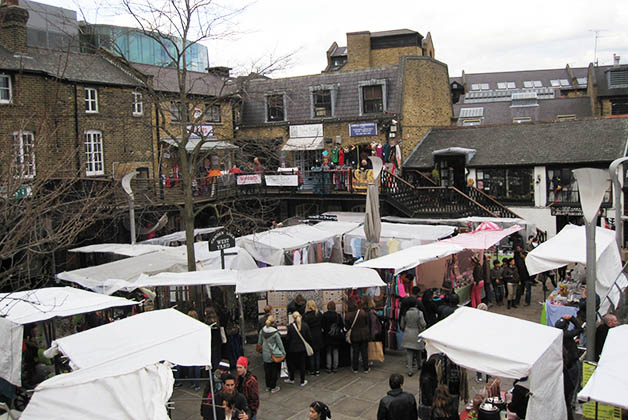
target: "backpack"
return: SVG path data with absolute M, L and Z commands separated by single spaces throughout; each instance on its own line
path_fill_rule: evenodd
M 342 320 L 338 317 L 337 316 L 337 321 L 331 324 L 330 326 L 328 335 L 332 338 L 336 338 L 338 339 L 344 337 L 345 334 L 344 327 L 342 324 Z

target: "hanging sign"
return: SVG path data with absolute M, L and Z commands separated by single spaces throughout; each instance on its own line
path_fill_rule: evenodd
M 232 248 L 236 246 L 236 239 L 234 235 L 230 233 L 225 230 L 219 230 L 212 234 L 208 241 L 209 251 L 218 251 L 227 249 Z

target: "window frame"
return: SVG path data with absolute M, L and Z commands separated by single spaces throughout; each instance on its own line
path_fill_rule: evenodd
M 12 133 L 12 142 L 14 153 L 15 170 L 14 177 L 18 179 L 33 179 L 36 175 L 36 164 L 35 141 L 34 133 L 30 131 L 16 131 Z M 28 153 L 25 152 L 25 147 L 24 136 L 30 136 L 31 141 L 30 144 L 31 151 Z M 24 158 L 30 155 L 30 164 L 26 163 L 26 159 Z M 24 169 L 28 167 L 32 169 L 25 174 Z
M 284 91 L 280 93 L 271 93 L 265 94 L 265 122 L 278 122 L 287 121 L 286 102 L 286 95 Z M 275 117 L 276 112 L 271 112 L 272 110 L 277 111 L 280 109 L 281 111 L 281 119 L 279 116 Z M 279 107 L 279 98 L 281 98 L 281 107 Z
M 0 88 L 1 89 L 8 91 L 8 99 L 2 99 L 0 96 L 0 104 L 11 104 L 12 102 L 12 82 L 10 74 L 0 73 L 0 78 L 4 78 L 8 81 L 8 86 L 5 88 Z
M 490 90 L 490 88 L 489 83 L 472 83 L 471 87 L 471 91 L 481 91 Z
M 98 130 L 86 130 L 84 133 L 85 159 L 85 170 L 86 176 L 100 176 L 105 174 L 104 167 L 105 169 L 103 140 L 102 131 Z M 95 136 L 99 136 L 96 142 L 95 140 Z M 99 150 L 94 150 L 97 145 Z M 99 160 L 95 158 L 99 156 Z M 100 166 L 99 169 L 96 167 Z
M 177 101 L 170 101 L 169 110 L 170 116 L 170 120 L 174 122 L 179 122 L 183 121 L 183 116 L 182 116 L 184 109 L 183 105 L 181 102 Z
M 205 109 L 203 115 L 203 121 L 206 123 L 211 123 L 215 124 L 217 123 L 221 123 L 221 105 L 216 103 L 205 103 Z
M 144 112 L 143 101 L 143 97 L 142 93 L 138 92 L 133 92 L 133 110 L 132 115 L 135 116 L 143 116 Z
M 98 96 L 98 92 L 97 88 L 89 87 L 84 87 L 85 97 L 85 113 L 92 114 L 98 113 L 99 111 Z M 90 92 L 94 93 L 93 98 L 88 93 Z M 91 104 L 93 106 L 93 110 L 92 108 Z
M 476 169 L 476 183 L 477 187 L 487 194 L 502 202 L 509 203 L 530 204 L 534 203 L 534 168 L 526 166 L 516 167 L 484 167 Z
M 316 89 L 311 92 L 312 97 L 313 117 L 318 118 L 332 117 L 334 116 L 332 92 L 330 89 Z M 324 110 L 324 115 L 318 115 L 318 110 Z M 320 101 L 321 98 L 327 99 L 324 101 Z
M 374 79 L 358 82 L 359 104 L 359 116 L 385 113 L 388 109 L 387 96 L 387 83 L 386 79 Z M 381 94 L 381 110 L 373 112 L 372 111 L 366 112 L 366 101 L 364 94 L 365 92 L 364 87 L 374 87 L 379 85 Z M 373 102 L 375 99 L 368 99 L 369 102 Z
M 465 127 L 473 126 L 477 126 L 481 125 L 481 118 L 466 118 L 462 120 L 462 126 Z
M 528 116 L 524 117 L 514 117 L 513 119 L 513 123 L 517 124 L 526 123 L 532 122 L 532 118 Z
M 511 90 L 516 89 L 516 82 L 506 81 L 504 82 L 497 82 L 497 89 L 500 90 Z

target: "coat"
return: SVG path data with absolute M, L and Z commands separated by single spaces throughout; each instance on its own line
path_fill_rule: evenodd
M 401 345 L 403 348 L 417 350 L 422 350 L 426 347 L 422 340 L 418 342 L 418 335 L 425 329 L 426 325 L 422 312 L 416 308 L 409 308 L 405 315 L 401 320 L 401 327 L 404 333 Z
M 400 388 L 389 390 L 387 395 L 380 400 L 377 415 L 377 420 L 418 420 L 418 415 L 416 401 L 412 394 L 405 392 Z
M 337 337 L 332 337 L 329 335 L 332 324 L 337 324 L 340 328 L 344 328 L 344 324 L 341 315 L 335 311 L 329 310 L 322 315 L 322 326 L 324 342 L 326 346 L 337 346 L 346 341 L 344 335 Z
M 236 385 L 238 392 L 242 394 L 246 399 L 248 405 L 249 411 L 249 416 L 254 417 L 257 413 L 259 406 L 259 394 L 258 381 L 256 377 L 252 373 L 247 371 L 244 376 L 237 376 L 236 381 Z
M 265 363 L 273 363 L 272 359 L 272 355 L 277 356 L 281 356 L 286 354 L 284 346 L 277 328 L 273 327 L 263 327 L 258 334 L 258 341 L 262 346 L 262 358 Z
M 363 342 L 367 342 L 371 340 L 370 331 L 370 319 L 367 312 L 363 310 L 359 310 L 357 319 L 353 328 L 351 327 L 356 316 L 356 312 L 348 312 L 345 316 L 345 326 L 347 330 L 351 329 L 351 333 L 350 338 L 352 343 Z
M 312 338 L 310 344 L 315 351 L 322 349 L 324 345 L 323 335 L 322 328 L 322 321 L 323 315 L 318 311 L 310 311 L 305 313 L 303 317 L 303 321 L 307 323 L 310 329 L 310 333 Z
M 292 353 L 305 352 L 306 350 L 305 346 L 302 340 L 296 330 L 296 325 L 294 322 L 288 326 L 287 341 L 287 352 Z M 307 323 L 302 320 L 301 325 L 302 325 L 300 333 L 303 338 L 307 342 L 311 345 L 312 338 L 310 333 L 310 329 Z

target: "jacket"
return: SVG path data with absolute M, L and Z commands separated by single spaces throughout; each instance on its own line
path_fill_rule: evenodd
M 381 341 L 382 328 L 382 324 L 380 320 L 379 316 L 375 310 L 371 309 L 368 313 L 370 320 L 370 336 L 371 340 L 376 341 Z
M 348 332 L 350 328 L 351 332 L 350 338 L 352 343 L 363 342 L 367 342 L 371 340 L 370 331 L 370 319 L 367 312 L 363 310 L 359 310 L 357 319 L 352 329 L 351 327 L 356 316 L 356 312 L 348 312 L 345 316 L 345 326 Z
M 380 400 L 377 415 L 377 420 L 418 420 L 418 415 L 416 401 L 412 394 L 405 392 L 400 388 L 388 391 L 387 395 Z
M 224 397 L 222 392 L 217 392 L 215 402 L 217 414 L 217 418 L 214 419 L 212 406 L 209 404 L 201 404 L 201 415 L 204 420 L 224 420 L 224 409 L 217 407 L 220 406 L 224 406 Z M 250 413 L 246 398 L 240 392 L 236 392 L 234 408 L 242 412 Z
M 299 335 L 296 330 L 296 325 L 294 322 L 288 326 L 287 340 L 286 346 L 289 353 L 306 352 L 305 346 Z M 312 341 L 309 327 L 307 323 L 302 320 L 301 324 L 302 326 L 301 331 L 301 335 L 310 346 Z
M 236 377 L 236 385 L 238 392 L 242 394 L 246 399 L 248 405 L 249 411 L 249 417 L 255 416 L 258 410 L 259 406 L 259 396 L 258 381 L 256 377 L 252 373 L 247 371 L 245 375 Z
M 324 341 L 325 345 L 328 346 L 332 345 L 336 346 L 342 344 L 345 340 L 344 333 L 337 337 L 330 336 L 330 331 L 333 324 L 335 324 L 344 332 L 344 323 L 340 314 L 335 311 L 329 310 L 322 315 L 322 326 Z
M 404 333 L 401 345 L 404 349 L 423 350 L 425 347 L 423 341 L 419 342 L 418 339 L 418 335 L 425 329 L 426 325 L 422 312 L 416 308 L 409 308 L 405 315 L 401 320 L 401 327 Z
M 324 346 L 322 328 L 322 314 L 318 311 L 310 311 L 305 313 L 303 317 L 303 321 L 307 323 L 310 329 L 311 339 L 312 341 L 308 343 L 312 346 L 315 351 L 320 350 Z
M 262 346 L 262 358 L 265 363 L 273 363 L 272 359 L 272 355 L 279 357 L 286 354 L 281 337 L 276 327 L 263 327 L 258 334 L 258 341 Z

